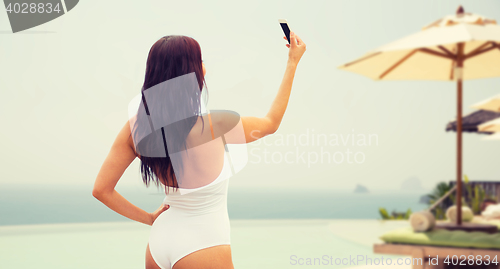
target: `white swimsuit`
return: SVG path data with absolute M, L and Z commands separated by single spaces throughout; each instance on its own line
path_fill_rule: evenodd
M 169 191 L 165 198 L 163 203 L 170 205 L 170 208 L 159 215 L 153 224 L 150 232 L 149 243 L 150 252 L 157 265 L 163 269 L 171 269 L 177 261 L 189 254 L 202 249 L 219 245 L 230 245 L 230 227 L 227 209 L 227 194 L 229 178 L 231 174 L 231 168 L 228 158 L 230 157 L 225 151 L 224 156 L 224 163 L 220 174 L 214 181 L 207 185 L 196 189 L 183 189 L 179 188 L 179 192 L 175 192 Z

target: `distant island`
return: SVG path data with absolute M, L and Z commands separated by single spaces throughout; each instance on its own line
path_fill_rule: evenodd
M 369 193 L 369 191 L 365 186 L 358 184 L 357 184 L 354 190 L 354 193 Z

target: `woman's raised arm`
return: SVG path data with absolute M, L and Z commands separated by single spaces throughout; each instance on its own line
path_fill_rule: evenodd
M 214 111 L 210 112 L 211 118 L 214 124 L 214 136 L 218 137 L 223 135 L 228 144 L 238 144 L 249 143 L 268 135 L 276 132 L 280 125 L 288 104 L 290 94 L 296 69 L 301 58 L 306 49 L 305 43 L 296 35 L 292 32 L 290 35 L 290 44 L 285 44 L 289 49 L 288 60 L 283 78 L 277 94 L 266 116 L 262 117 L 240 117 L 237 113 L 229 111 Z M 197 145 L 203 142 L 201 140 Z
M 241 117 L 245 135 L 246 143 L 252 142 L 265 136 L 273 133 L 277 131 L 280 125 L 287 107 L 296 69 L 299 62 L 306 49 L 306 45 L 296 33 L 290 32 L 290 44 L 285 44 L 289 48 L 289 52 L 287 64 L 283 78 L 277 94 L 266 116 L 262 118 L 254 117 Z

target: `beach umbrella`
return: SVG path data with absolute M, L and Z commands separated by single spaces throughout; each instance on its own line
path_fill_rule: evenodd
M 499 118 L 492 120 L 479 125 L 478 128 L 479 131 L 484 132 L 500 132 L 500 118 Z
M 457 198 L 457 208 L 461 208 L 462 182 L 462 83 L 463 79 L 475 79 L 500 76 L 500 28 L 495 21 L 480 15 L 465 12 L 461 5 L 454 15 L 450 15 L 436 21 L 424 27 L 421 31 L 373 50 L 358 59 L 340 66 L 339 68 L 366 76 L 375 80 L 432 80 L 455 81 L 457 86 L 457 155 L 456 162 Z M 458 210 L 457 219 L 455 228 L 460 229 L 462 223 L 461 210 Z
M 490 134 L 493 132 L 483 131 L 479 131 L 477 127 L 481 124 L 500 117 L 500 112 L 496 112 L 485 110 L 477 110 L 467 115 L 462 118 L 462 132 L 470 132 L 486 134 Z M 457 127 L 456 120 L 449 122 L 446 126 L 446 131 L 456 131 Z
M 482 101 L 471 106 L 473 108 L 479 109 L 492 111 L 495 112 L 500 112 L 500 95 L 498 95 L 496 96 Z

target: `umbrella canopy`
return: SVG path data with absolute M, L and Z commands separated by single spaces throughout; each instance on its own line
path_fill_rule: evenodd
M 421 31 L 378 48 L 369 52 L 362 57 L 338 68 L 357 73 L 377 80 L 457 80 L 454 69 L 457 63 L 457 57 L 458 47 L 460 43 L 464 44 L 462 50 L 463 58 L 463 79 L 473 79 L 500 76 L 500 27 L 495 21 L 476 14 L 458 12 L 457 15 L 447 16 L 425 27 Z
M 484 100 L 473 105 L 472 104 L 472 108 L 487 110 L 495 112 L 500 112 L 500 95 L 497 95 L 497 96 Z
M 483 140 L 500 140 L 500 132 L 497 132 L 493 134 L 485 137 L 484 136 Z
M 478 130 L 482 132 L 500 132 L 500 118 L 498 118 L 484 123 L 478 126 Z
M 500 26 L 497 25 L 496 21 L 477 14 L 465 13 L 461 5 L 455 15 L 447 16 L 425 27 L 419 32 L 373 50 L 356 60 L 345 64 L 338 68 L 357 73 L 371 78 L 375 80 L 440 80 L 457 81 L 457 163 L 456 167 L 457 193 L 457 208 L 462 208 L 461 201 L 462 187 L 462 79 L 473 79 L 500 76 Z M 457 210 L 457 220 L 456 224 L 460 226 L 462 221 L 461 210 Z
M 462 132 L 474 132 L 479 133 L 490 134 L 493 132 L 483 131 L 478 131 L 478 125 L 500 117 L 500 112 L 497 113 L 495 112 L 484 110 L 479 110 L 471 113 L 467 115 L 462 118 Z M 446 131 L 456 131 L 457 126 L 456 121 L 450 121 L 446 127 Z

